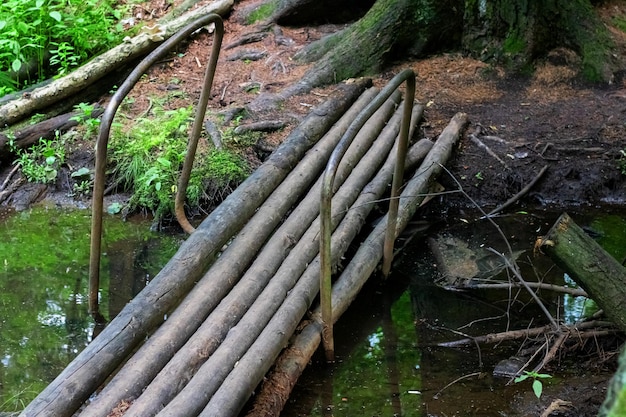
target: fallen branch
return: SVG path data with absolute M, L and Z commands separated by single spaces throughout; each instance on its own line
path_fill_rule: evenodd
M 605 321 L 584 321 L 576 324 L 572 326 L 564 325 L 559 326 L 556 331 L 549 325 L 529 329 L 513 330 L 479 336 L 460 339 L 454 341 L 438 343 L 434 346 L 451 348 L 474 345 L 477 343 L 482 344 L 494 344 L 512 340 L 531 338 L 544 334 L 567 334 L 574 338 L 587 337 L 593 337 L 600 332 L 607 332 L 601 334 L 616 334 L 620 332 L 613 323 Z M 582 332 L 583 329 L 599 329 L 601 328 L 606 330 L 595 330 L 592 332 Z
M 212 13 L 223 15 L 232 8 L 235 0 L 219 0 L 191 11 L 161 25 L 157 25 L 159 33 L 141 33 L 93 59 L 70 73 L 47 84 L 0 106 L 0 126 L 10 125 L 26 117 L 36 111 L 68 98 L 101 79 L 111 72 L 125 65 L 137 57 L 148 53 L 158 46 L 160 42 L 170 37 L 184 26 L 201 16 Z
M 551 284 L 536 282 L 526 282 L 527 287 L 547 290 L 559 293 L 568 294 L 574 296 L 588 297 L 587 293 L 583 290 L 578 288 L 574 288 Z M 512 282 L 506 283 L 502 282 L 496 283 L 485 283 L 475 284 L 470 281 L 470 284 L 459 286 L 446 286 L 445 289 L 452 290 L 462 290 L 469 289 L 467 290 L 482 289 L 508 289 L 521 287 L 523 284 Z
M 487 216 L 492 216 L 510 206 L 520 199 L 535 185 L 548 169 L 548 165 L 545 165 L 529 184 L 528 184 L 521 190 L 516 194 L 504 203 L 497 207 L 487 214 Z

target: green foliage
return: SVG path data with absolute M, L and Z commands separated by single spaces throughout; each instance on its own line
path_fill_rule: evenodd
M 39 143 L 26 150 L 21 150 L 17 151 L 17 159 L 16 163 L 20 165 L 22 172 L 26 177 L 28 181 L 45 184 L 54 182 L 56 180 L 59 168 L 64 163 L 65 157 L 65 147 L 64 142 L 59 136 L 58 131 L 55 140 L 48 140 L 40 139 Z
M 95 109 L 94 105 L 82 102 L 77 105 L 73 108 L 81 114 L 72 117 L 71 120 L 77 121 L 78 123 L 83 125 L 86 129 L 85 136 L 88 136 L 92 134 L 96 134 L 99 128 L 100 124 L 100 119 L 93 116 L 94 109 Z
M 533 379 L 532 388 L 535 395 L 540 400 L 543 390 L 543 385 L 541 379 L 553 378 L 548 374 L 543 374 L 533 371 L 525 371 L 524 374 L 514 379 L 514 383 L 519 383 L 524 381 L 529 378 Z
M 121 126 L 115 126 L 111 143 L 111 159 L 114 181 L 132 193 L 128 210 L 147 209 L 153 212 L 158 219 L 173 212 L 178 180 L 187 148 L 188 134 L 193 112 L 191 107 L 168 111 L 164 110 L 156 104 L 153 108 L 154 118 L 142 118 L 134 121 L 133 125 L 125 132 Z M 198 206 L 208 184 L 214 187 L 227 187 L 230 183 L 242 181 L 248 173 L 247 164 L 234 150 L 198 150 L 186 193 L 186 199 L 191 206 Z
M 612 21 L 613 25 L 619 29 L 621 31 L 626 33 L 626 18 L 622 17 L 614 17 Z
M 205 167 L 207 175 L 219 186 L 226 187 L 229 183 L 242 181 L 248 174 L 246 164 L 242 157 L 228 150 L 211 150 L 206 158 Z
M 69 2 L 62 0 L 4 0 L 0 6 L 0 75 L 0 92 L 9 92 L 22 85 L 37 82 L 45 78 L 44 68 L 51 65 L 58 75 L 64 75 L 91 57 L 107 49 L 122 39 L 122 27 L 118 23 L 123 13 L 121 9 L 114 9 L 115 2 L 111 0 L 88 0 Z M 33 71 L 21 71 L 27 67 L 32 67 Z M 16 73 L 16 77 L 8 76 L 10 72 Z M 36 74 L 33 79 L 30 74 Z

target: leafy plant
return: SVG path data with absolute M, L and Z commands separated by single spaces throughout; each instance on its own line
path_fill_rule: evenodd
M 175 110 L 164 110 L 158 100 L 153 100 L 152 114 L 155 118 L 142 118 L 135 120 L 131 126 L 126 127 L 118 124 L 114 126 L 111 142 L 111 160 L 113 181 L 133 194 L 129 202 L 128 210 L 145 209 L 152 211 L 158 219 L 173 212 L 178 180 L 186 152 L 189 128 L 193 113 L 192 107 L 182 108 Z M 208 186 L 217 187 L 226 187 L 231 183 L 243 180 L 248 173 L 247 165 L 244 159 L 231 149 L 217 150 L 200 146 L 194 165 L 186 192 L 186 198 L 191 206 L 197 206 L 205 195 L 205 190 Z
M 100 119 L 99 119 L 93 115 L 95 109 L 94 105 L 82 102 L 74 107 L 76 111 L 82 112 L 82 114 L 74 116 L 71 119 L 86 127 L 85 137 L 96 133 L 100 125 Z
M 55 181 L 57 177 L 59 167 L 64 163 L 65 157 L 65 148 L 57 131 L 56 140 L 48 140 L 40 139 L 39 143 L 26 150 L 22 150 L 18 151 L 18 157 L 16 163 L 20 165 L 22 172 L 30 182 L 45 183 L 51 183 Z
M 122 26 L 118 23 L 123 15 L 125 6 L 115 10 L 113 0 L 89 0 L 70 2 L 63 0 L 4 0 L 0 6 L 0 75 L 0 90 L 6 93 L 28 84 L 40 81 L 46 77 L 44 69 L 50 65 L 59 75 L 65 74 L 91 57 L 109 48 L 120 41 L 122 37 Z
M 514 383 L 519 383 L 531 378 L 533 379 L 532 388 L 535 395 L 538 399 L 542 397 L 541 396 L 543 391 L 543 384 L 540 379 L 552 378 L 552 376 L 548 374 L 543 374 L 533 371 L 525 371 L 524 374 L 514 379 Z

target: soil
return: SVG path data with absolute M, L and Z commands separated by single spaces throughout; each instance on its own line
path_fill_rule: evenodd
M 590 84 L 581 79 L 579 70 L 580 58 L 568 49 L 556 49 L 538 63 L 533 73 L 525 75 L 479 61 L 457 52 L 395 63 L 383 73 L 371 77 L 375 86 L 382 86 L 402 69 L 413 68 L 417 75 L 417 100 L 426 106 L 425 118 L 417 136 L 435 139 L 457 111 L 467 113 L 471 122 L 447 167 L 449 172 L 439 180 L 448 189 L 461 188 L 487 211 L 515 195 L 535 178 L 546 165 L 547 170 L 535 185 L 508 210 L 530 210 L 547 206 L 568 207 L 623 206 L 626 200 L 626 173 L 620 171 L 626 164 L 622 151 L 626 149 L 626 67 L 607 84 Z M 238 1 L 225 23 L 225 36 L 208 111 L 218 113 L 245 106 L 263 93 L 274 93 L 298 80 L 309 67 L 295 62 L 290 58 L 303 46 L 344 26 L 329 24 L 305 27 L 276 27 L 260 42 L 231 48 L 228 46 L 255 28 L 243 24 L 240 12 L 256 0 Z M 174 88 L 183 93 L 166 103 L 172 108 L 194 104 L 199 98 L 205 63 L 209 54 L 212 37 L 205 31 L 197 34 L 172 57 L 153 67 L 131 93 L 134 103 L 131 110 L 136 116 L 146 112 L 151 105 L 149 98 L 162 97 Z M 253 119 L 285 121 L 289 127 L 263 137 L 263 143 L 248 149 L 249 160 L 254 164 L 261 163 L 268 150 L 274 149 L 303 116 L 325 100 L 336 88 L 329 85 L 287 100 L 277 111 L 251 115 Z M 88 200 L 81 202 L 67 196 L 69 183 L 66 178 L 53 186 L 25 185 L 4 203 L 21 209 L 46 196 L 59 204 L 88 204 Z M 626 4 L 617 0 L 602 2 L 601 11 L 616 42 L 615 58 L 626 61 L 626 34 L 610 26 L 614 15 L 626 16 Z M 153 6 L 134 6 L 136 20 L 156 20 L 163 14 L 162 1 L 156 0 Z M 460 193 L 446 196 L 440 203 L 443 211 L 471 206 L 469 200 Z M 68 157 L 68 165 L 79 166 L 87 161 L 93 164 L 92 142 Z M 243 50 L 258 52 L 261 59 L 230 59 Z M 10 170 L 0 171 L 0 184 L 4 183 Z M 28 189 L 34 189 L 35 195 L 22 196 Z M 486 147 L 479 147 L 473 137 L 480 140 Z

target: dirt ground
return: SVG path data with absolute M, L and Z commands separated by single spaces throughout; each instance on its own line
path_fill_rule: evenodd
M 547 170 L 533 187 L 514 206 L 513 210 L 550 206 L 569 207 L 614 205 L 623 207 L 626 200 L 626 176 L 620 170 L 626 148 L 626 67 L 608 84 L 592 85 L 581 80 L 579 72 L 579 58 L 571 51 L 559 48 L 539 63 L 533 75 L 511 74 L 505 70 L 468 57 L 461 52 L 452 52 L 422 59 L 399 62 L 373 78 L 374 85 L 382 86 L 402 69 L 413 68 L 417 75 L 417 100 L 426 106 L 425 118 L 416 138 L 436 138 L 456 112 L 467 113 L 471 122 L 447 167 L 451 173 L 440 178 L 446 189 L 458 189 L 457 180 L 466 193 L 487 210 L 505 202 L 533 180 L 546 165 Z M 229 48 L 231 44 L 253 28 L 241 24 L 239 11 L 256 0 L 238 1 L 225 23 L 225 36 L 208 111 L 222 112 L 235 107 L 243 107 L 262 93 L 278 91 L 299 79 L 308 67 L 294 62 L 290 57 L 306 44 L 342 27 L 338 25 L 276 28 L 260 42 Z M 143 114 L 151 105 L 148 98 L 165 94 L 173 88 L 183 90 L 182 98 L 170 101 L 168 105 L 175 108 L 197 102 L 212 37 L 202 31 L 174 56 L 151 69 L 148 75 L 131 93 L 136 114 Z M 264 137 L 264 149 L 275 147 L 311 109 L 323 102 L 336 87 L 315 88 L 310 94 L 290 98 L 276 113 L 265 114 L 263 118 L 284 120 L 289 124 L 287 129 Z M 137 19 L 155 19 L 165 12 L 160 6 L 164 2 L 156 0 L 151 7 L 134 6 Z M 626 5 L 620 1 L 606 1 L 602 7 L 608 25 L 612 15 L 626 15 Z M 618 47 L 614 55 L 626 60 L 626 34 L 611 28 Z M 468 207 L 469 201 L 460 194 L 445 197 L 445 208 Z M 37 192 L 37 196 L 68 194 L 62 183 Z M 262 59 L 230 59 L 243 50 L 257 53 Z M 251 148 L 250 157 L 254 163 L 261 163 L 262 153 Z M 23 202 L 16 196 L 10 203 L 19 207 Z M 486 147 L 480 147 L 472 137 L 481 141 Z
M 375 85 L 382 86 L 401 69 L 412 68 L 417 74 L 417 100 L 427 106 L 419 136 L 435 139 L 456 112 L 467 112 L 471 123 L 447 167 L 469 195 L 486 208 L 493 208 L 513 196 L 536 177 L 545 165 L 548 169 L 533 188 L 517 203 L 516 207 L 551 206 L 594 206 L 608 204 L 623 204 L 626 198 L 625 175 L 620 172 L 621 151 L 626 149 L 626 72 L 617 74 L 610 84 L 591 85 L 582 81 L 578 70 L 580 61 L 573 51 L 558 49 L 537 65 L 536 73 L 526 76 L 509 73 L 504 69 L 488 65 L 457 52 L 398 63 L 373 79 Z M 306 44 L 340 28 L 333 25 L 311 27 L 277 28 L 261 42 L 230 48 L 231 44 L 254 28 L 242 25 L 239 11 L 253 4 L 255 0 L 239 1 L 225 24 L 224 48 L 218 66 L 209 111 L 218 112 L 248 104 L 259 94 L 277 92 L 297 80 L 308 67 L 292 61 L 291 56 Z M 182 55 L 153 69 L 147 82 L 143 83 L 134 90 L 137 112 L 143 112 L 149 105 L 144 98 L 163 92 L 174 78 L 184 80 L 179 86 L 194 102 L 198 96 L 203 70 L 199 67 L 207 58 L 209 41 L 205 33 L 191 41 Z M 278 113 L 263 116 L 287 121 L 293 126 L 315 106 L 322 102 L 335 87 L 314 89 L 310 94 L 291 98 Z M 605 2 L 602 11 L 609 25 L 613 16 L 626 13 L 623 2 Z M 617 45 L 616 56 L 626 57 L 626 34 L 611 27 Z M 289 132 L 289 128 L 264 138 L 265 143 L 274 146 Z M 459 195 L 445 198 L 448 206 L 466 206 L 469 201 Z M 242 51 L 259 53 L 264 58 L 231 60 L 234 55 Z M 440 179 L 449 190 L 459 187 L 448 175 Z M 487 148 L 481 148 L 472 138 L 477 137 Z

